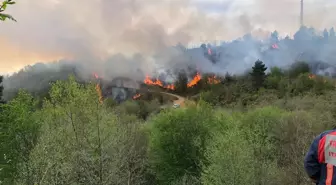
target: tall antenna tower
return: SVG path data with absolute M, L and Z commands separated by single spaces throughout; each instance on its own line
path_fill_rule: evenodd
M 301 4 L 300 2 L 301 6 L 300 11 L 300 27 L 302 27 L 304 25 L 303 20 L 303 0 L 301 0 Z

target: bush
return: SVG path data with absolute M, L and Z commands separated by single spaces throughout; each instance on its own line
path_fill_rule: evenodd
M 202 181 L 204 185 L 215 185 L 238 184 L 250 184 L 254 178 L 253 173 L 255 160 L 252 152 L 253 150 L 253 146 L 247 143 L 243 135 L 243 132 L 237 127 L 239 123 L 238 117 L 233 118 L 233 117 L 223 114 L 220 118 L 221 124 L 227 126 L 225 130 L 221 130 L 217 132 L 214 138 L 207 147 L 206 155 L 209 162 L 209 166 L 204 166 L 204 170 L 202 176 Z
M 150 121 L 149 128 L 150 137 L 149 148 L 149 156 L 151 167 L 160 185 L 161 184 L 169 184 L 181 180 L 182 177 L 186 176 L 193 177 L 197 179 L 200 177 L 202 170 L 202 164 L 207 164 L 205 156 L 206 147 L 211 137 L 211 131 L 217 127 L 218 120 L 213 116 L 213 110 L 206 105 L 187 107 L 186 109 L 177 109 L 166 111 L 160 114 L 152 120 Z
M 0 174 L 0 183 L 9 184 L 13 184 L 17 176 L 21 175 L 18 170 L 22 167 L 27 167 L 31 150 L 33 149 L 36 143 L 39 136 L 40 122 L 39 117 L 41 116 L 37 110 L 37 101 L 28 93 L 23 91 L 19 91 L 17 97 L 11 101 L 7 104 L 0 104 Z M 31 173 L 26 174 L 21 178 L 29 179 Z
M 155 113 L 160 111 L 160 106 L 159 102 L 155 100 L 147 102 L 148 101 L 141 100 L 137 100 L 139 101 L 127 101 L 119 105 L 116 109 L 116 111 L 122 114 L 134 115 L 141 119 L 146 120 L 149 116 L 150 114 Z
M 278 169 L 274 165 L 274 161 L 278 160 L 278 152 L 275 150 L 276 146 L 274 142 L 274 134 L 273 134 L 275 126 L 280 123 L 283 116 L 286 115 L 286 112 L 280 109 L 273 107 L 266 107 L 260 108 L 248 112 L 241 118 L 240 128 L 243 132 L 243 136 L 248 145 L 253 146 L 253 148 L 250 152 L 255 158 L 256 162 L 253 168 L 254 178 L 255 178 L 254 182 L 257 184 L 265 184 L 267 181 L 266 185 L 273 180 L 271 179 L 277 179 L 276 175 L 279 171 L 269 171 L 272 169 Z
M 323 122 L 322 119 L 327 120 L 327 117 L 323 117 L 313 112 L 296 111 L 288 114 L 282 118 L 281 118 L 279 123 L 275 125 L 273 131 L 275 140 L 273 142 L 276 147 L 275 151 L 277 151 L 277 156 L 276 160 L 278 165 L 278 169 L 281 169 L 284 174 L 282 181 L 282 184 L 308 184 L 312 181 L 306 176 L 306 173 L 302 165 L 304 156 L 309 148 L 313 138 L 317 135 L 323 130 L 329 130 L 327 122 Z
M 305 73 L 306 74 L 301 74 L 294 80 L 293 81 L 291 85 L 291 91 L 293 96 L 295 96 L 300 95 L 309 91 L 312 89 L 313 89 L 315 83 L 314 80 L 309 78 L 309 74 Z
M 287 115 L 287 113 L 277 108 L 271 107 L 264 108 L 250 111 L 245 114 L 232 114 L 232 116 L 221 117 L 221 120 L 226 120 L 227 130 L 220 132 L 216 132 L 217 134 L 213 141 L 208 145 L 207 156 L 210 164 L 203 169 L 205 169 L 202 176 L 202 182 L 206 185 L 226 184 L 230 185 L 239 184 L 267 184 L 281 185 L 283 180 L 281 177 L 284 177 L 282 169 L 278 168 L 277 161 L 278 152 L 274 143 L 275 139 L 273 131 L 275 127 L 281 120 L 282 116 Z

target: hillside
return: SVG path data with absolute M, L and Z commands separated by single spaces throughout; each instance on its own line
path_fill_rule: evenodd
M 184 80 L 174 82 L 174 89 L 166 89 L 158 85 L 144 83 L 138 91 L 139 95 L 119 104 L 108 98 L 100 102 L 96 84 L 79 84 L 72 75 L 67 81 L 55 81 L 44 100 L 21 90 L 14 99 L 1 105 L 1 150 L 4 154 L 0 179 L 4 184 L 93 184 L 101 185 L 118 184 L 154 184 L 198 185 L 246 184 L 303 185 L 311 183 L 303 168 L 303 158 L 313 138 L 320 132 L 334 127 L 336 104 L 335 79 L 311 74 L 308 64 L 298 62 L 288 70 L 282 70 L 278 68 L 271 68 L 269 73 L 265 73 L 267 67 L 259 60 L 247 75 L 218 77 L 216 84 L 208 78 L 214 74 L 201 74 L 196 83 Z M 181 103 L 185 102 L 185 107 L 175 109 L 171 107 L 173 103 Z M 189 103 L 186 99 L 194 100 L 196 104 Z

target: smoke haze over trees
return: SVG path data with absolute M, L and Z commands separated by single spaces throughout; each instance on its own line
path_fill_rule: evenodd
M 256 60 L 261 59 L 269 68 L 276 66 L 282 68 L 288 68 L 296 61 L 304 61 L 308 63 L 313 73 L 330 76 L 335 74 L 335 63 L 336 59 L 334 54 L 336 46 L 336 40 L 335 33 L 333 28 L 320 32 L 312 28 L 303 27 L 295 33 L 293 39 L 288 37 L 280 38 L 277 31 L 272 32 L 267 39 L 260 40 L 248 34 L 233 41 L 223 42 L 217 46 L 209 44 L 204 44 L 199 47 L 193 48 L 188 48 L 180 44 L 174 47 L 168 47 L 158 52 L 150 57 L 140 54 L 136 54 L 130 57 L 120 54 L 114 55 L 107 59 L 97 64 L 89 58 L 80 60 L 63 60 L 52 63 L 38 63 L 31 66 L 27 66 L 20 71 L 4 79 L 5 92 L 4 94 L 6 99 L 6 94 L 17 91 L 18 88 L 24 88 L 33 91 L 37 91 L 46 88 L 49 82 L 66 78 L 70 74 L 74 74 L 79 78 L 85 81 L 92 78 L 92 74 L 96 73 L 103 78 L 109 80 L 119 76 L 124 76 L 135 80 L 142 81 L 146 75 L 157 76 L 162 76 L 166 78 L 169 76 L 168 72 L 182 69 L 190 71 L 190 68 L 206 73 L 210 72 L 223 75 L 227 73 L 232 74 L 242 74 L 253 65 Z

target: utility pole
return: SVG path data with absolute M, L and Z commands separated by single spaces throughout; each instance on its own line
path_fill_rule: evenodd
M 301 0 L 301 1 L 300 5 L 301 3 L 300 16 L 300 27 L 304 26 L 303 19 L 303 0 Z

